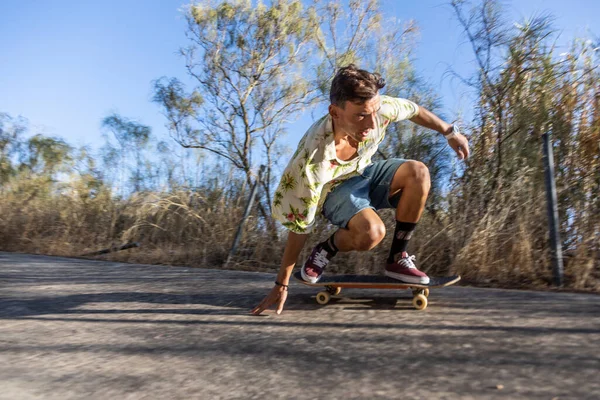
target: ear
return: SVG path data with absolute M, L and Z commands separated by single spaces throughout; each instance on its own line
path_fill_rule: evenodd
M 333 104 L 330 104 L 328 109 L 329 113 L 333 119 L 338 119 L 339 117 L 339 110 L 337 106 Z

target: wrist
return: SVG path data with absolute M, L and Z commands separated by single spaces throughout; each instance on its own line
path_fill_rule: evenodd
M 454 125 L 449 125 L 449 127 L 442 132 L 443 136 L 448 140 L 453 139 L 451 138 L 457 137 L 460 132 L 458 126 L 453 124 Z
M 453 128 L 453 124 L 444 123 L 442 130 L 439 132 L 444 136 L 452 132 Z
M 275 280 L 276 282 L 286 286 L 289 285 L 290 277 L 290 275 L 285 273 L 283 274 L 278 274 Z

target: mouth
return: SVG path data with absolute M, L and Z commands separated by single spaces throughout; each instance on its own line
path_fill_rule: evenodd
M 359 135 L 360 137 L 364 138 L 368 136 L 369 135 L 369 131 L 363 131 L 365 132 L 360 132 Z

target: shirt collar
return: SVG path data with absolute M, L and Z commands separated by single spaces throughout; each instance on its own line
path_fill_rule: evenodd
M 344 164 L 356 160 L 356 159 L 349 161 L 342 161 L 337 159 L 337 155 L 336 151 L 334 135 L 333 130 L 333 125 L 331 115 L 327 115 L 324 127 L 324 135 L 326 142 L 324 153 L 324 158 L 327 160 L 335 160 Z M 364 152 L 366 143 L 364 142 L 360 142 L 357 150 L 360 157 Z M 373 140 L 374 129 L 368 137 L 369 140 Z

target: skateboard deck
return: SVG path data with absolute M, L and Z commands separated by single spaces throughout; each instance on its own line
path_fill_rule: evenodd
M 458 275 L 446 277 L 430 277 L 430 282 L 427 284 L 419 284 L 407 283 L 396 280 L 386 276 L 378 275 L 345 275 L 325 276 L 315 284 L 304 281 L 301 276 L 300 270 L 293 275 L 295 279 L 308 286 L 319 287 L 323 287 L 325 290 L 318 293 L 315 300 L 320 304 L 324 305 L 328 303 L 333 296 L 338 296 L 343 288 L 384 289 L 412 289 L 413 293 L 413 306 L 419 310 L 423 310 L 427 307 L 430 288 L 440 288 L 454 284 L 462 279 Z

